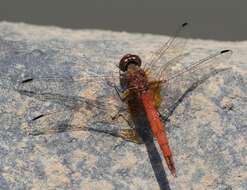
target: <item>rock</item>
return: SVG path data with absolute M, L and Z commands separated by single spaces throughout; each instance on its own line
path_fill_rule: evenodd
M 103 82 L 96 77 L 76 81 L 75 79 L 97 74 L 109 77 L 118 75 L 118 70 L 116 66 L 123 55 L 127 53 L 133 53 L 139 55 L 144 60 L 148 60 L 152 52 L 168 37 L 148 34 L 130 34 L 123 32 L 117 32 L 94 30 L 74 30 L 36 26 L 20 23 L 0 22 L 0 29 L 0 110 L 0 189 L 116 189 L 120 190 L 131 189 L 247 189 L 247 152 L 246 148 L 247 140 L 247 73 L 246 54 L 247 42 L 222 42 L 194 39 L 189 39 L 185 50 L 192 53 L 186 61 L 196 60 L 224 49 L 231 49 L 235 53 L 228 59 L 216 65 L 227 68 L 208 73 L 186 85 L 177 85 L 183 89 L 167 88 L 167 91 L 162 91 L 162 95 L 171 97 L 164 101 L 161 107 L 161 112 L 166 122 L 170 145 L 172 149 L 177 170 L 177 179 L 171 176 L 164 161 L 156 142 L 142 145 L 129 142 L 98 131 L 103 129 L 108 131 L 115 130 L 120 127 L 128 127 L 124 120 L 111 122 L 102 118 L 111 110 L 117 111 L 115 104 L 119 102 L 118 97 L 112 98 L 110 85 L 94 86 L 94 81 Z M 177 99 L 170 110 L 165 110 L 170 99 Z M 204 71 L 200 70 L 197 74 L 187 75 L 188 81 Z M 86 127 L 92 127 L 92 131 L 79 130 Z M 98 118 L 105 122 L 97 124 Z M 76 107 L 77 113 L 71 109 Z

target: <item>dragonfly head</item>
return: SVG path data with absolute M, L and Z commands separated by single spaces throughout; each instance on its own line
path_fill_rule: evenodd
M 119 66 L 120 70 L 124 72 L 127 71 L 129 65 L 132 64 L 133 64 L 140 67 L 141 66 L 141 62 L 142 62 L 139 56 L 131 54 L 127 54 L 123 56 L 119 63 Z

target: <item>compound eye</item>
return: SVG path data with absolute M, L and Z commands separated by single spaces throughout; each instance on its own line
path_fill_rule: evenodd
M 124 72 L 127 71 L 128 65 L 130 64 L 134 64 L 140 67 L 141 65 L 141 60 L 139 56 L 131 54 L 125 54 L 127 55 L 123 56 L 119 63 L 119 66 L 120 70 Z

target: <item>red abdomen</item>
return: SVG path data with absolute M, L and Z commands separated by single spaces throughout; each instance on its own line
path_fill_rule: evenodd
M 149 122 L 150 126 L 152 130 L 153 135 L 155 136 L 162 151 L 167 164 L 169 169 L 174 177 L 175 175 L 176 177 L 176 171 L 174 163 L 172 157 L 172 153 L 169 146 L 168 140 L 166 134 L 164 130 L 164 126 L 160 119 L 159 115 L 154 105 L 153 97 L 151 95 L 149 91 L 145 91 L 147 92 L 142 93 L 140 97 L 141 100 L 144 106 L 147 118 Z

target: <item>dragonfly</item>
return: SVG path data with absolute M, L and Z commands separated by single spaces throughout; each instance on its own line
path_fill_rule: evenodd
M 159 49 L 152 54 L 148 61 L 143 64 L 140 56 L 130 53 L 123 56 L 116 67 L 117 71 L 106 75 L 98 74 L 87 75 L 77 78 L 73 78 L 73 76 L 35 76 L 27 77 L 21 81 L 18 87 L 18 92 L 22 95 L 31 97 L 45 102 L 50 101 L 62 106 L 61 110 L 56 110 L 51 111 L 43 110 L 38 111 L 43 112 L 29 118 L 27 131 L 29 135 L 40 135 L 51 134 L 73 130 L 92 130 L 109 134 L 136 143 L 143 143 L 137 130 L 133 124 L 134 118 L 139 117 L 139 113 L 143 112 L 146 119 L 153 135 L 159 145 L 169 170 L 174 177 L 177 177 L 175 164 L 166 131 L 165 122 L 165 113 L 171 113 L 175 104 L 179 101 L 186 90 L 186 85 L 188 81 L 192 84 L 197 84 L 193 81 L 201 81 L 201 77 L 202 73 L 211 73 L 217 71 L 220 64 L 228 60 L 232 53 L 232 51 L 228 49 L 219 50 L 207 56 L 195 61 L 184 61 L 191 53 L 183 53 L 188 39 L 190 25 L 186 22 L 181 25 L 170 39 L 161 45 Z M 66 95 L 55 90 L 58 88 L 80 89 L 80 95 Z M 128 127 L 120 128 L 116 128 L 110 126 L 114 123 L 120 126 L 122 122 L 120 120 L 124 121 Z M 92 128 L 98 123 L 104 124 L 97 128 Z M 29 116 L 35 113 L 30 110 Z

